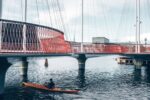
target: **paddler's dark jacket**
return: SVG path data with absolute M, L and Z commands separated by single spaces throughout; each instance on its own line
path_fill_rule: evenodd
M 50 89 L 55 87 L 55 85 L 53 81 L 49 83 L 48 84 L 48 88 L 50 88 Z

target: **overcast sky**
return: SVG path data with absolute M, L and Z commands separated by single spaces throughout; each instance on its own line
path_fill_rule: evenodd
M 84 42 L 88 42 L 92 41 L 92 37 L 106 37 L 110 39 L 110 41 L 115 42 L 130 42 L 128 41 L 134 42 L 135 40 L 135 17 L 136 19 L 135 12 L 136 12 L 135 8 L 135 1 L 137 0 L 84 0 Z M 58 7 L 57 0 L 37 0 L 37 4 L 35 0 L 28 0 L 28 6 L 27 21 L 33 23 L 40 24 L 52 27 L 57 28 L 65 32 L 65 36 L 67 40 L 70 40 L 81 41 L 81 0 L 58 0 L 60 5 L 60 10 Z M 6 19 L 16 20 L 23 21 L 24 19 L 24 0 L 3 0 L 3 18 Z M 149 42 L 150 40 L 150 27 L 149 29 L 150 23 L 150 1 L 148 0 L 141 0 L 141 22 L 142 20 L 141 29 L 141 41 L 144 42 L 144 38 L 147 38 Z M 62 17 L 64 25 L 63 26 L 62 21 L 60 15 L 61 13 Z

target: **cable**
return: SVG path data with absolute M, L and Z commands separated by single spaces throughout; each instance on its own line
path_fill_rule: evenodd
M 48 11 L 50 23 L 51 27 L 53 27 L 53 25 L 51 15 L 51 10 L 49 4 L 49 0 L 46 0 L 46 2 L 48 9 L 49 13 Z
M 66 33 L 67 32 L 66 29 L 63 18 L 61 11 L 60 4 L 58 0 L 56 0 L 57 2 L 58 7 L 59 11 L 60 18 L 62 23 L 62 26 L 65 34 Z M 64 35 L 66 36 L 67 40 L 68 39 L 67 34 Z
M 54 24 L 55 26 L 53 27 L 60 29 L 61 29 L 57 18 L 58 18 L 57 15 L 56 2 L 56 0 L 51 0 L 51 2 L 52 6 L 51 4 L 53 11 Z
M 108 27 L 107 19 L 106 14 L 106 10 L 105 9 L 106 5 L 105 7 L 103 1 L 104 0 L 100 1 L 102 12 L 104 19 L 105 30 L 107 33 L 107 34 L 111 34 L 112 33 L 107 30 L 110 30 Z M 109 32 L 107 32 L 107 31 L 108 31 Z
M 40 24 L 40 20 L 39 11 L 38 4 L 38 0 L 36 0 L 36 6 L 38 19 L 38 23 Z
M 69 40 L 68 34 L 69 32 L 67 31 L 67 28 L 68 28 L 67 24 L 64 23 L 64 19 L 66 19 L 66 17 L 65 16 L 67 15 L 65 14 L 65 8 L 64 8 L 64 4 L 62 4 L 62 8 L 64 10 L 64 15 L 60 12 L 62 17 L 62 23 L 64 25 L 64 33 L 65 33 L 65 38 L 66 38 L 66 40 Z M 59 6 L 60 6 L 60 3 L 59 3 Z M 64 17 L 63 17 L 64 16 Z
M 59 6 L 59 2 L 60 1 L 56 0 L 57 9 L 58 15 L 58 21 L 60 22 L 58 22 L 60 26 L 60 29 L 63 29 L 64 32 L 63 21 L 61 11 L 60 4 Z

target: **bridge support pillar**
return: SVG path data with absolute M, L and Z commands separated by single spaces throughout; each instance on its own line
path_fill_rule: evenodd
M 78 83 L 79 88 L 83 88 L 85 85 L 85 69 L 80 70 L 80 68 L 78 72 L 78 77 L 77 77 L 79 82 Z
M 85 81 L 85 64 L 87 59 L 85 54 L 79 54 L 77 58 L 79 66 L 78 74 L 79 84 L 78 83 L 79 87 L 84 87 Z
M 5 75 L 7 71 L 7 70 L 10 66 L 11 65 L 8 61 L 7 58 L 0 58 L 0 96 L 3 94 L 4 90 L 5 79 Z
M 79 66 L 79 70 L 85 70 L 85 63 L 87 59 L 85 54 L 79 54 L 77 58 L 78 60 Z
M 143 61 L 140 59 L 134 59 L 133 61 L 133 65 L 134 64 L 136 69 L 141 69 L 142 65 L 143 65 Z
M 147 82 L 150 83 L 150 62 L 147 62 L 146 66 L 145 67 L 145 77 Z
M 135 65 L 134 70 L 134 81 L 139 82 L 141 81 L 141 68 L 137 68 Z
M 22 80 L 23 82 L 27 82 L 27 77 L 28 65 L 27 57 L 23 57 L 22 60 L 21 73 L 23 79 Z
M 140 81 L 141 79 L 141 70 L 143 63 L 144 62 L 140 59 L 135 59 L 133 60 L 134 68 L 134 80 L 136 81 Z

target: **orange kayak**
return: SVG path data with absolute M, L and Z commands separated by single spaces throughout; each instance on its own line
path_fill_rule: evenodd
M 40 90 L 43 90 L 51 92 L 53 92 L 57 93 L 55 92 L 59 93 L 63 93 L 76 94 L 80 91 L 78 90 L 72 90 L 68 89 L 56 88 L 50 89 L 43 85 L 34 83 L 24 82 L 23 81 L 22 86 L 28 88 L 32 88 Z

